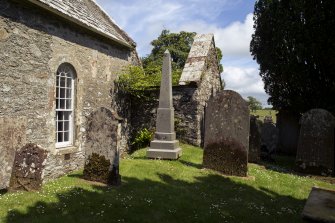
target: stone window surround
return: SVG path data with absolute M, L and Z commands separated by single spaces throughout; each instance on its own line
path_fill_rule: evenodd
M 75 91 L 76 83 L 75 85 L 76 79 L 76 72 L 72 65 L 68 63 L 64 63 L 59 66 L 56 74 L 57 78 L 56 83 L 56 93 L 58 93 L 58 99 L 56 96 L 56 106 L 58 104 L 55 109 L 56 113 L 56 148 L 59 149 L 73 146 L 74 138 L 74 128 L 75 124 L 74 119 L 74 115 L 76 111 L 74 105 Z M 61 122 L 62 124 L 62 132 L 61 142 L 58 141 L 59 133 L 58 127 Z M 60 113 L 63 113 L 63 117 L 60 121 L 58 118 Z M 62 78 L 64 82 L 64 86 L 61 86 Z M 68 91 L 66 90 L 70 90 L 70 94 Z M 63 101 L 63 106 L 61 105 Z M 64 123 L 68 123 L 67 125 Z
M 53 126 L 54 130 L 52 134 L 55 141 L 54 146 L 50 147 L 50 152 L 55 155 L 61 155 L 79 152 L 82 151 L 82 143 L 80 143 L 79 139 L 81 136 L 77 128 L 78 124 L 82 123 L 82 118 L 79 114 L 80 109 L 83 105 L 79 104 L 78 95 L 83 93 L 83 88 L 82 88 L 80 72 L 82 70 L 82 66 L 76 58 L 69 54 L 64 55 L 57 55 L 56 57 L 52 57 L 49 62 L 49 68 L 53 77 L 53 83 L 51 87 L 52 89 L 56 89 L 56 78 L 54 78 L 60 65 L 65 63 L 71 65 L 76 72 L 75 86 L 74 99 L 74 120 L 73 135 L 74 133 L 73 140 L 73 145 L 65 147 L 56 148 L 56 143 L 55 132 L 56 130 L 55 121 L 53 121 Z M 55 120 L 56 116 L 55 110 L 56 106 L 56 100 L 52 100 L 54 101 L 53 108 L 50 114 L 52 119 Z M 56 97 L 56 93 L 54 90 L 54 98 Z

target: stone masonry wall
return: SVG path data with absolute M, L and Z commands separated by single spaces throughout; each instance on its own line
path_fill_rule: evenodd
M 201 93 L 206 93 L 205 86 L 206 86 L 210 89 L 211 86 L 205 85 L 209 82 L 205 83 L 199 88 L 196 86 L 173 86 L 173 104 L 175 111 L 175 129 L 177 137 L 180 140 L 197 146 L 201 146 L 203 142 L 204 126 L 204 115 L 206 102 L 210 95 L 200 94 Z M 131 99 L 131 130 L 133 138 L 137 132 L 144 128 L 151 129 L 155 129 L 159 94 L 159 89 L 155 89 L 145 92 L 151 99 L 147 100 Z
M 197 112 L 196 110 L 197 102 L 192 101 L 192 97 L 197 88 L 193 87 L 187 87 L 177 86 L 173 88 L 173 104 L 175 111 L 175 129 L 177 138 L 183 141 L 193 144 L 197 139 L 195 138 L 197 134 L 195 130 L 197 125 L 196 120 Z M 131 127 L 133 138 L 137 132 L 145 128 L 153 130 L 155 128 L 156 122 L 158 103 L 159 93 L 159 89 L 155 89 L 146 91 L 146 95 L 151 98 L 147 100 L 131 99 Z
M 107 39 L 102 39 L 94 34 L 86 31 L 79 27 L 61 19 L 35 6 L 17 1 L 1 0 L 0 11 L 0 117 L 27 117 L 26 136 L 27 142 L 36 143 L 50 152 L 44 174 L 47 179 L 54 178 L 83 166 L 85 145 L 86 118 L 98 107 L 114 108 L 122 111 L 113 94 L 113 82 L 122 68 L 129 63 L 138 63 L 137 55 L 130 49 L 121 47 Z M 58 66 L 65 62 L 71 64 L 76 70 L 75 118 L 75 140 L 74 147 L 59 150 L 55 148 L 55 77 Z M 124 136 L 120 145 L 126 146 L 128 126 L 128 121 L 126 116 L 122 130 Z
M 178 139 L 197 146 L 202 146 L 204 139 L 204 122 L 206 102 L 219 91 L 223 90 L 219 70 L 219 63 L 217 56 L 213 34 L 206 34 L 196 36 L 179 82 L 180 86 L 173 86 L 173 100 L 175 112 L 175 129 Z M 144 128 L 151 129 L 155 127 L 156 113 L 158 105 L 158 97 L 159 92 L 154 90 L 146 92 L 155 99 L 147 101 L 140 101 L 137 99 L 131 101 L 131 124 L 133 134 Z

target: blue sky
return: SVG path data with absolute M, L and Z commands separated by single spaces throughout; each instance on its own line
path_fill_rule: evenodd
M 167 29 L 173 32 L 185 31 L 201 33 L 214 33 L 216 46 L 220 47 L 223 53 L 223 58 L 221 62 L 225 68 L 222 77 L 226 83 L 226 89 L 235 90 L 244 97 L 253 96 L 262 102 L 263 106 L 267 105 L 267 96 L 264 91 L 262 82 L 259 73 L 257 63 L 253 61 L 249 51 L 249 46 L 253 29 L 253 23 L 252 14 L 255 0 L 153 0 L 95 0 L 115 21 L 124 30 L 134 39 L 137 44 L 137 50 L 140 56 L 145 56 L 150 53 L 151 49 L 150 42 L 158 37 L 163 29 Z

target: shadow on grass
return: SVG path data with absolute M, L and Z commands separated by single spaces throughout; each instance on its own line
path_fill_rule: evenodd
M 202 164 L 199 164 L 187 161 L 180 159 L 177 160 L 177 161 L 184 165 L 192 167 L 199 169 L 202 169 Z M 153 159 L 145 157 L 134 157 L 131 159 L 138 160 L 156 160 L 154 159 Z
M 267 169 L 278 172 L 283 173 L 299 174 L 294 170 L 295 166 L 295 157 L 293 156 L 275 155 L 274 158 L 274 162 L 266 161 L 261 161 L 259 164 L 263 166 Z
M 67 175 L 68 177 L 79 178 L 84 179 L 83 176 L 83 174 L 76 173 L 72 173 Z
M 294 174 L 292 175 L 303 176 L 308 176 L 314 179 L 323 181 L 328 183 L 335 184 L 335 177 L 333 176 L 323 176 L 312 174 L 298 172 L 296 169 L 295 162 L 295 156 L 277 155 L 275 157 L 275 162 L 269 162 L 263 161 L 258 164 L 263 165 L 266 169 L 274 171 L 281 173 Z
M 0 195 L 6 194 L 8 191 L 7 189 L 0 189 Z
M 153 160 L 155 159 L 151 159 L 144 156 L 136 156 L 138 157 L 133 157 L 130 159 L 139 160 Z
M 202 167 L 202 164 L 199 164 L 183 160 L 179 159 L 181 160 L 177 160 L 184 165 L 192 167 L 199 169 L 202 169 L 203 165 Z
M 280 195 L 264 188 L 256 189 L 245 184 L 235 182 L 228 178 L 218 175 L 212 175 L 195 178 L 194 183 L 175 179 L 168 174 L 158 174 L 160 182 L 147 179 L 142 180 L 135 178 L 123 177 L 122 187 L 112 188 L 96 185 L 92 185 L 92 190 L 80 188 L 74 188 L 65 193 L 57 193 L 58 202 L 37 202 L 32 206 L 28 207 L 25 213 L 15 210 L 9 211 L 5 222 L 105 222 L 229 222 L 301 222 L 300 215 L 305 201 L 296 199 L 292 197 Z M 73 177 L 81 177 L 81 175 L 73 175 Z

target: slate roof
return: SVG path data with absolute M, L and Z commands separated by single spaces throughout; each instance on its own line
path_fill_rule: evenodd
M 98 34 L 108 38 L 125 46 L 132 48 L 136 46 L 136 44 L 107 14 L 94 0 L 27 0 L 50 11 L 57 14 L 66 19 L 73 22 Z
M 189 83 L 193 82 L 198 83 L 201 81 L 201 77 L 203 72 L 206 67 L 206 60 L 210 50 L 212 46 L 216 46 L 214 44 L 214 35 L 212 34 L 198 34 L 194 37 L 194 41 L 191 48 L 186 62 L 180 79 L 179 81 L 179 85 L 186 85 Z

